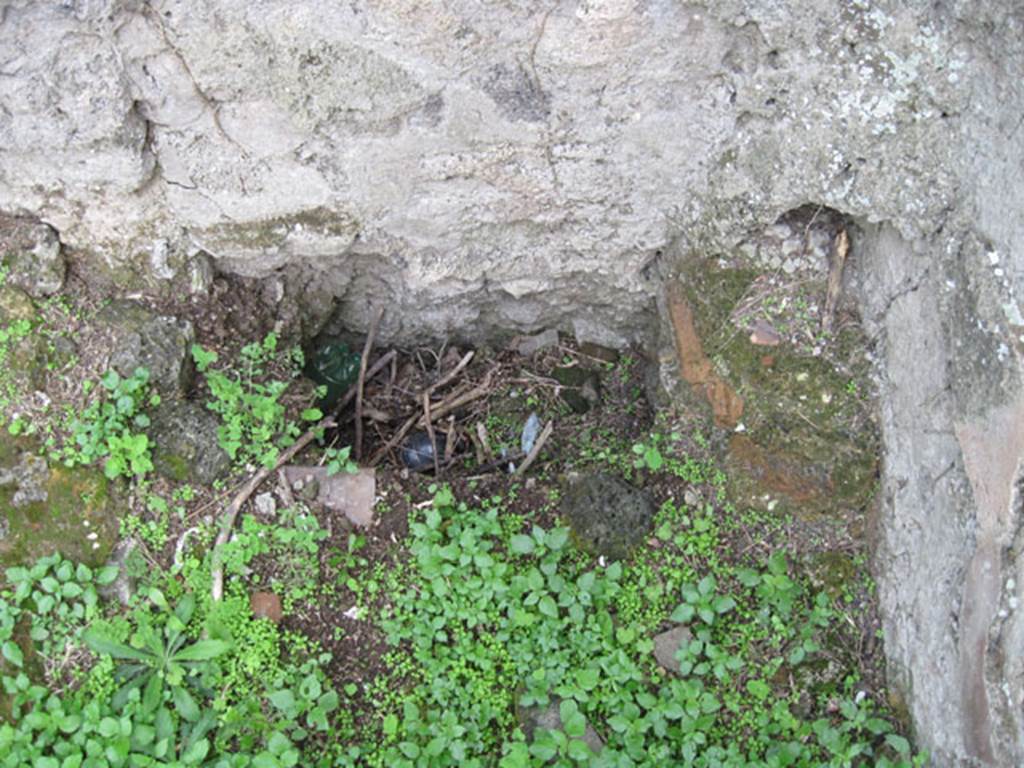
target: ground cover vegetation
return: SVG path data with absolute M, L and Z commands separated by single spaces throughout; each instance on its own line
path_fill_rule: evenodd
M 272 334 L 235 348 L 198 344 L 190 350 L 200 375 L 193 396 L 220 419 L 217 440 L 233 461 L 231 476 L 208 487 L 156 477 L 151 460 L 150 411 L 159 404 L 145 368 L 125 377 L 106 370 L 80 380 L 71 411 L 28 408 L 13 389 L 3 405 L 6 431 L 40 438 L 39 451 L 53 462 L 94 466 L 122 489 L 128 500 L 120 528 L 139 544 L 120 565 L 90 565 L 55 554 L 7 568 L 0 582 L 0 767 L 183 766 L 227 768 L 294 766 L 920 766 L 881 681 L 870 581 L 861 550 L 843 538 L 851 567 L 839 581 L 815 575 L 821 528 L 767 510 L 734 508 L 705 423 L 666 412 L 655 420 L 645 401 L 641 360 L 633 354 L 607 363 L 564 344 L 528 359 L 506 352 L 481 353 L 465 374 L 488 391 L 459 413 L 460 422 L 482 425 L 488 449 L 449 429 L 452 450 L 438 478 L 389 466 L 389 432 L 369 428 L 364 458 L 378 454 L 376 525 L 354 531 L 310 498 L 279 493 L 273 508 L 246 500 L 229 540 L 215 553 L 221 511 L 240 482 L 277 461 L 323 413 L 314 406 L 325 393 L 299 381 L 305 357 Z M 597 470 L 610 473 L 647 492 L 657 508 L 650 534 L 623 560 L 588 551 L 561 513 L 566 477 Z M 588 368 L 602 377 L 601 405 L 581 414 L 568 404 L 551 372 L 560 367 Z M 298 457 L 333 474 L 353 470 L 349 423 L 312 442 Z M 539 459 L 524 476 L 507 473 L 529 413 L 556 426 Z M 428 387 L 454 368 L 440 351 L 430 359 L 403 352 L 403 363 Z M 253 612 L 256 591 L 279 596 L 284 619 Z M 658 637 L 684 627 L 667 666 L 655 654 Z M 11 324 L 0 332 L 0 354 L 24 330 Z M 225 577 L 222 597 L 211 596 L 211 574 L 219 565 Z M 120 579 L 132 585 L 126 602 L 112 598 Z

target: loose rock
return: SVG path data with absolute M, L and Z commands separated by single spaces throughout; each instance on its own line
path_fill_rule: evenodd
M 559 336 L 557 330 L 553 329 L 549 329 L 535 335 L 521 338 L 516 347 L 520 355 L 527 357 L 531 356 L 544 349 L 557 345 L 559 341 Z
M 30 562 L 39 557 L 58 551 L 68 558 L 94 566 L 102 564 L 108 557 L 117 538 L 118 521 L 124 510 L 113 486 L 98 467 L 76 467 L 71 469 L 58 465 L 48 466 L 38 454 L 38 445 L 30 439 L 0 439 L 0 515 L 7 523 L 7 535 L 0 540 L 0 572 L 4 567 Z
M 607 363 L 614 363 L 618 362 L 620 356 L 618 350 L 592 342 L 580 342 L 579 349 L 581 353 L 589 357 L 597 359 Z
M 21 508 L 36 502 L 46 502 L 48 495 L 45 485 L 49 479 L 49 473 L 45 459 L 30 453 L 22 453 L 18 463 L 12 466 L 0 467 L 0 487 L 13 487 L 14 491 L 11 497 L 11 503 L 14 508 Z
M 655 510 L 652 503 L 643 492 L 610 475 L 598 473 L 587 476 L 571 483 L 561 508 L 581 545 L 592 552 L 614 560 L 626 558 L 631 550 L 644 541 L 652 528 Z
M 770 324 L 763 320 L 759 319 L 754 323 L 749 339 L 754 345 L 768 346 L 777 346 L 781 343 L 782 337 Z
M 256 496 L 254 500 L 254 504 L 258 512 L 265 517 L 271 517 L 277 512 L 277 505 L 275 497 L 272 493 L 261 493 Z
M 66 274 L 66 266 L 57 232 L 52 227 L 36 221 L 17 219 L 6 234 L 7 253 L 2 256 L 10 270 L 8 280 L 34 298 L 44 298 L 58 292 L 63 286 Z
M 6 343 L 7 353 L 4 360 L 5 376 L 13 390 L 24 393 L 44 387 L 48 360 L 47 341 L 43 335 L 33 332 L 38 322 L 38 313 L 32 300 L 25 292 L 13 285 L 0 284 L 0 328 L 7 328 L 9 335 Z
M 254 617 L 259 618 L 265 618 L 275 623 L 279 623 L 283 617 L 283 609 L 279 596 L 272 592 L 255 592 L 251 594 L 250 603 Z
M 210 484 L 230 468 L 230 458 L 220 446 L 218 440 L 218 418 L 196 402 L 181 400 L 164 400 L 156 410 L 150 430 L 153 445 L 153 461 L 155 469 L 163 476 L 178 482 L 185 482 L 193 479 L 203 484 Z
M 328 477 L 325 467 L 287 466 L 284 471 L 287 480 L 302 498 L 311 502 L 319 503 L 329 510 L 340 513 L 353 525 L 367 527 L 372 524 L 376 492 L 375 472 L 371 469 L 363 469 L 351 474 L 342 472 Z
M 556 368 L 551 375 L 563 386 L 559 394 L 574 412 L 580 414 L 586 413 L 600 402 L 600 376 L 597 372 L 576 366 Z
M 139 366 L 148 369 L 152 385 L 165 396 L 184 396 L 195 374 L 190 351 L 195 338 L 193 327 L 190 321 L 159 315 L 138 302 L 120 299 L 111 303 L 97 316 L 97 322 L 107 327 L 112 339 L 111 366 L 123 376 L 130 376 Z
M 679 674 L 680 664 L 676 655 L 684 643 L 689 643 L 692 638 L 692 634 L 688 627 L 681 625 L 661 633 L 654 638 L 654 656 L 661 667 L 674 674 Z
M 135 579 L 131 576 L 128 563 L 133 554 L 139 548 L 139 541 L 133 537 L 129 537 L 118 542 L 105 564 L 107 566 L 113 566 L 118 568 L 118 572 L 114 581 L 98 588 L 98 594 L 106 600 L 116 599 L 121 605 L 128 606 L 135 589 Z
M 528 742 L 533 740 L 535 732 L 539 729 L 548 730 L 563 730 L 560 712 L 561 699 L 553 697 L 548 707 L 528 707 L 523 709 L 520 714 L 520 720 L 524 734 Z M 604 747 L 604 742 L 588 721 L 586 725 L 582 739 L 595 755 L 599 755 Z

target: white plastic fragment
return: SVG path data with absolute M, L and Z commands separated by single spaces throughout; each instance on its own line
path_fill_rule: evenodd
M 528 418 L 522 431 L 521 438 L 521 452 L 528 455 L 532 449 L 540 430 L 540 418 L 534 411 Z

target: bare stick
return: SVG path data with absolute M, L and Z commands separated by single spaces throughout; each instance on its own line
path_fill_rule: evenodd
M 488 394 L 490 390 L 490 386 L 489 381 L 485 381 L 483 384 L 457 397 L 445 401 L 432 412 L 432 419 L 436 420 L 465 405 Z M 423 417 L 420 417 L 418 426 L 425 426 Z
M 383 356 L 372 366 L 366 372 L 365 380 L 369 381 L 386 366 L 397 358 L 397 351 L 391 350 Z M 336 416 L 356 396 L 358 388 L 358 383 L 352 385 L 334 407 L 331 412 L 331 415 Z
M 379 308 L 369 327 L 361 359 L 359 377 L 357 382 L 356 403 L 356 414 L 355 423 L 356 427 L 355 446 L 355 460 L 360 460 L 362 456 L 363 430 L 362 417 L 364 388 L 367 370 L 368 359 L 378 327 L 383 315 L 383 308 Z
M 390 399 L 394 388 L 397 375 L 397 356 L 393 355 L 391 359 L 391 365 L 390 369 L 389 380 L 385 389 L 384 396 L 385 398 Z
M 293 495 L 291 486 L 283 469 L 278 469 L 277 474 L 279 485 L 280 494 L 287 508 L 293 508 L 295 505 L 295 500 Z
M 422 399 L 426 429 L 431 447 L 436 478 L 439 474 L 439 461 L 437 453 L 436 436 L 432 424 L 430 408 L 430 396 L 429 391 L 423 393 Z
M 387 423 L 393 421 L 394 417 L 388 412 L 364 404 L 364 416 L 372 421 L 382 422 Z
M 478 435 L 469 432 L 469 437 L 474 447 L 477 465 L 483 464 L 485 460 L 485 456 L 483 448 Z
M 289 461 L 324 430 L 335 426 L 333 419 L 327 417 L 303 434 L 294 444 L 280 454 L 273 467 L 265 467 L 256 472 L 232 500 L 222 517 L 220 529 L 214 543 L 211 572 L 211 595 L 214 602 L 221 601 L 223 594 L 223 549 L 229 538 L 237 516 L 241 508 L 246 501 L 268 477 Z
M 486 474 L 496 469 L 509 466 L 522 459 L 526 459 L 526 454 L 519 451 L 507 456 L 501 456 L 473 469 L 477 473 L 465 479 L 479 479 L 487 476 Z
M 487 460 L 493 460 L 494 456 L 493 452 L 489 443 L 489 436 L 485 424 L 479 421 L 476 425 L 476 433 L 483 453 Z M 480 463 L 483 463 L 482 458 Z
M 436 408 L 430 408 L 430 422 L 436 421 L 456 409 L 485 395 L 489 392 L 489 383 L 486 382 L 480 386 L 460 396 L 444 402 Z M 370 460 L 369 466 L 374 466 L 391 450 L 398 445 L 413 427 L 426 428 L 425 417 L 418 413 L 414 413 L 393 436 Z
M 369 461 L 369 466 L 373 467 L 392 449 L 399 444 L 409 431 L 413 428 L 420 417 L 418 413 L 415 413 L 404 422 L 402 426 L 388 441 L 384 446 L 380 448 Z
M 431 421 L 436 420 L 446 415 L 456 408 L 482 396 L 488 392 L 490 379 L 495 369 L 492 369 L 486 376 L 483 384 L 462 396 L 457 396 L 443 402 L 436 410 L 431 406 Z M 414 426 L 424 426 L 424 417 L 415 412 L 380 450 L 370 459 L 369 466 L 376 466 L 390 450 L 396 447 Z M 464 367 L 463 361 L 468 364 L 469 352 L 455 369 Z M 423 394 L 428 394 L 436 385 L 426 390 Z M 448 379 L 446 375 L 441 381 Z M 418 399 L 422 398 L 421 394 Z
M 457 365 L 440 379 L 426 390 L 426 394 L 432 394 L 438 389 L 444 386 L 454 379 L 468 364 L 476 353 L 472 350 L 462 357 Z
M 535 441 L 533 446 L 523 462 L 514 472 L 515 477 L 523 475 L 536 459 L 544 445 L 551 435 L 553 431 L 553 421 L 549 421 Z
M 452 460 L 457 440 L 457 434 L 455 424 L 455 415 L 450 415 L 448 419 L 447 432 L 447 437 L 445 451 L 444 462 L 446 466 L 450 464 Z
M 822 331 L 826 333 L 831 332 L 834 322 L 836 312 L 842 289 L 842 278 L 845 262 L 849 251 L 850 243 L 846 229 L 842 229 L 836 237 L 832 251 L 832 259 L 830 264 L 825 305 L 822 318 L 821 327 Z

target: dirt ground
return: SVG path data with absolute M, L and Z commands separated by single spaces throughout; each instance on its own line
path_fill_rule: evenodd
M 667 500 L 710 509 L 727 541 L 726 556 L 741 562 L 767 558 L 776 550 L 785 549 L 817 588 L 824 590 L 842 615 L 824 652 L 824 667 L 858 668 L 861 690 L 884 699 L 884 666 L 866 536 L 869 507 L 857 517 L 803 516 L 734 506 L 726 494 L 720 449 L 724 435 L 697 410 L 656 412 L 649 399 L 649 361 L 641 350 L 623 352 L 579 346 L 566 338 L 531 355 L 519 354 L 516 338 L 503 349 L 473 349 L 451 346 L 395 350 L 395 360 L 365 384 L 361 465 L 375 468 L 377 488 L 376 517 L 371 527 L 359 531 L 321 507 L 312 510 L 331 537 L 322 543 L 317 569 L 320 597 L 289 606 L 281 626 L 314 639 L 333 656 L 327 671 L 337 686 L 355 691 L 355 721 L 371 704 L 359 698 L 390 662 L 387 639 L 365 615 L 383 611 L 387 603 L 387 574 L 402 568 L 410 510 L 429 502 L 435 483 L 450 484 L 457 499 L 473 504 L 500 497 L 503 513 L 520 518 L 527 529 L 534 524 L 550 528 L 559 518 L 559 498 L 572 473 L 611 469 L 645 491 L 657 509 Z M 74 413 L 87 400 L 80 383 L 100 376 L 109 362 L 109 341 L 94 331 L 89 320 L 103 304 L 102 293 L 83 280 L 72 264 L 66 298 L 46 303 L 41 310 L 43 325 L 74 341 L 75 354 L 64 367 L 48 376 L 43 392 L 16 405 L 19 416 L 44 419 L 58 407 Z M 261 338 L 273 327 L 255 281 L 218 276 L 210 295 L 184 303 L 149 296 L 149 303 L 193 322 L 197 342 L 226 360 L 235 359 L 241 345 Z M 215 522 L 248 475 L 240 471 L 213 487 L 196 486 L 181 515 L 168 517 L 167 543 L 159 552 L 143 546 L 140 553 L 150 567 L 170 569 L 183 532 L 197 524 Z M 431 391 L 432 409 L 462 403 L 435 423 L 434 443 L 446 445 L 435 466 L 414 472 L 404 465 L 397 433 L 423 413 L 422 393 Z M 634 445 L 651 442 L 655 434 L 664 457 L 717 469 L 703 474 L 702 481 L 634 466 Z M 351 405 L 340 414 L 338 427 L 294 459 L 294 465 L 322 464 L 324 446 L 357 444 Z M 542 449 L 522 476 L 510 473 L 510 465 L 519 466 L 521 432 L 531 413 L 552 429 Z M 295 414 L 314 400 L 312 382 L 298 378 L 283 399 Z M 255 560 L 255 574 L 263 584 L 280 575 L 272 557 Z M 170 496 L 175 486 L 158 477 L 146 492 Z M 130 496 L 128 504 L 141 519 L 154 516 L 139 497 Z M 201 401 L 208 396 L 200 377 L 190 396 Z M 241 512 L 260 518 L 253 495 Z M 267 377 L 288 376 L 286 367 L 268 366 Z M 377 348 L 369 356 L 370 363 L 392 350 Z M 259 492 L 275 492 L 273 478 Z M 662 545 L 653 534 L 648 544 L 655 549 Z M 424 431 L 414 423 L 409 434 Z M 371 594 L 360 586 L 377 585 Z

